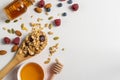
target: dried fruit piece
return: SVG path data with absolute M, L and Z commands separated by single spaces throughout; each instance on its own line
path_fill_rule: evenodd
M 79 9 L 79 5 L 76 3 L 72 5 L 71 8 L 73 11 L 77 11 Z
M 37 7 L 33 9 L 36 11 L 34 12 L 41 13 L 42 11 L 42 9 L 38 7 Z
M 15 33 L 17 36 L 21 36 L 23 34 L 18 30 L 16 30 Z
M 46 1 L 42 0 L 38 3 L 38 7 L 42 8 L 43 7 L 45 6 L 45 2 Z
M 65 12 L 61 14 L 63 15 L 61 16 L 67 16 L 67 13 Z
M 61 19 L 55 19 L 54 22 L 55 26 L 60 26 L 61 24 Z
M 14 45 L 11 50 L 12 52 L 16 52 L 18 49 L 18 45 Z
M 43 35 L 42 34 L 39 38 L 40 41 L 43 42 L 45 41 L 45 36 Z
M 3 39 L 5 44 L 10 44 L 11 41 L 9 37 L 4 37 L 4 39 Z
M 0 50 L 0 55 L 4 55 L 8 52 L 6 50 Z
M 21 38 L 17 37 L 13 39 L 12 43 L 16 45 L 18 45 L 20 41 L 20 39 Z
M 46 10 L 45 8 L 46 12 L 50 12 L 51 10 L 51 8 L 46 8 Z
M 53 6 L 51 5 L 53 4 L 49 3 L 45 5 L 45 8 L 51 8 Z
M 57 5 L 58 7 L 62 7 L 64 5 L 62 3 L 58 3 Z

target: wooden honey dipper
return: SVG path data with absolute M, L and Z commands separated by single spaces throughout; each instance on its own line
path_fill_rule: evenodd
M 57 62 L 53 64 L 51 68 L 52 75 L 50 76 L 49 80 L 53 80 L 53 79 L 55 75 L 60 73 L 63 68 L 63 65 L 59 62 Z

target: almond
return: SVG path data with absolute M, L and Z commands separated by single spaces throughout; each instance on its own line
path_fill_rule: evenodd
M 38 7 L 37 6 L 34 10 L 36 11 L 34 12 L 41 13 L 42 11 L 42 9 Z
M 13 46 L 11 51 L 14 52 L 16 52 L 18 49 L 18 45 L 15 45 Z
M 16 30 L 15 33 L 17 36 L 21 36 L 23 34 L 18 30 Z
M 0 50 L 0 55 L 4 55 L 8 52 L 6 50 Z

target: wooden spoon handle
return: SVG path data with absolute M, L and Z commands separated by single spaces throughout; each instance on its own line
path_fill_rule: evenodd
M 52 74 L 49 78 L 48 80 L 54 80 L 55 74 Z
M 13 58 L 15 59 L 11 59 L 13 60 L 7 64 L 0 72 L 0 80 L 2 80 L 10 71 L 11 70 L 16 66 L 19 62 L 17 58 Z

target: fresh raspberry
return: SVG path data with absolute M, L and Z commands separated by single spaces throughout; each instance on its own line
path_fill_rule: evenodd
M 76 3 L 72 5 L 71 8 L 73 11 L 77 11 L 79 9 L 79 5 Z
M 55 26 L 60 26 L 61 24 L 61 19 L 56 19 L 54 20 Z
M 21 38 L 17 37 L 13 39 L 12 43 L 16 45 L 18 45 L 20 41 L 20 39 Z
M 38 4 L 39 7 L 42 8 L 45 6 L 45 1 L 43 0 L 41 0 Z
M 10 44 L 11 41 L 9 37 L 4 37 L 4 39 L 3 39 L 5 44 Z

